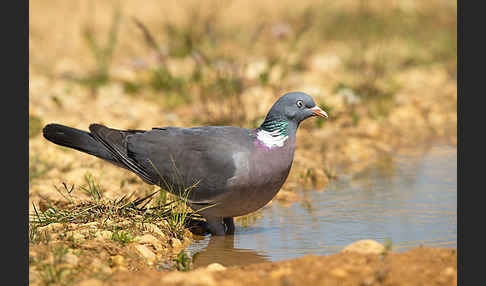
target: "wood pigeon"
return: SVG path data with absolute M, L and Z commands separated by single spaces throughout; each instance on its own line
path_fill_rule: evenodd
M 294 155 L 297 128 L 302 121 L 312 116 L 327 117 L 327 113 L 317 106 L 311 96 L 301 92 L 290 92 L 280 97 L 271 108 L 262 124 L 257 129 L 251 129 L 229 126 L 209 126 L 188 128 L 172 127 L 162 127 L 149 130 L 120 130 L 109 128 L 99 124 L 91 124 L 88 132 L 57 124 L 49 124 L 44 127 L 43 134 L 46 139 L 56 144 L 72 148 L 98 157 L 135 173 L 146 183 L 156 185 L 176 195 L 187 197 L 187 205 L 206 219 L 206 228 L 213 235 L 234 234 L 234 217 L 245 215 L 255 211 L 267 204 L 278 192 L 289 174 Z

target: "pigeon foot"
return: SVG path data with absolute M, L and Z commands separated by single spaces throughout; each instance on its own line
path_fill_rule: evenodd
M 234 219 L 231 217 L 225 217 L 227 218 L 223 218 L 223 222 L 226 228 L 226 234 L 234 234 L 235 230 Z

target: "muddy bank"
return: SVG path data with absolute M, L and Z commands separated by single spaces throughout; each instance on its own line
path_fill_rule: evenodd
M 79 285 L 152 285 L 156 284 L 171 285 L 300 285 L 425 285 L 457 285 L 457 253 L 455 249 L 429 248 L 420 247 L 401 253 L 388 253 L 384 255 L 372 254 L 362 254 L 354 252 L 341 253 L 327 256 L 308 255 L 300 258 L 272 263 L 262 263 L 244 266 L 226 268 L 219 265 L 214 265 L 188 272 L 171 272 L 151 270 L 139 271 L 135 278 L 131 272 L 120 272 L 112 276 L 109 282 L 103 283 L 98 280 L 85 281 Z

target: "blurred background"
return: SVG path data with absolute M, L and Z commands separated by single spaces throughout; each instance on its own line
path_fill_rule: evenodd
M 83 129 L 95 122 L 122 129 L 148 129 L 158 126 L 234 125 L 253 128 L 259 125 L 276 98 L 289 91 L 303 91 L 313 96 L 316 102 L 330 114 L 329 120 L 307 120 L 300 130 L 295 161 L 287 187 L 308 183 L 325 185 L 334 175 L 335 167 L 348 164 L 351 168 L 360 169 L 380 154 L 392 152 L 397 146 L 412 145 L 439 137 L 455 146 L 457 122 L 457 1 L 434 0 L 426 1 L 405 0 L 316 1 L 182 1 L 74 1 L 46 0 L 29 2 L 29 87 L 30 187 L 31 199 L 37 194 L 52 193 L 52 184 L 64 179 L 74 183 L 84 183 L 83 174 L 90 172 L 101 178 L 103 184 L 114 183 L 123 190 L 139 182 L 130 174 L 116 168 L 103 169 L 100 160 L 47 143 L 40 134 L 44 124 L 55 122 Z

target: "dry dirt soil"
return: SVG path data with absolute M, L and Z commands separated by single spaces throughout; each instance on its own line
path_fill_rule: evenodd
M 369 254 L 363 254 L 352 252 L 342 253 L 326 256 L 307 255 L 300 258 L 271 263 L 264 263 L 234 267 L 211 267 L 185 272 L 174 272 L 150 270 L 141 271 L 136 274 L 128 272 L 120 272 L 113 276 L 111 281 L 105 284 L 95 280 L 85 281 L 82 285 L 188 285 L 293 285 L 389 285 L 457 285 L 457 253 L 455 249 L 419 247 L 402 253 L 389 253 L 385 255 Z

